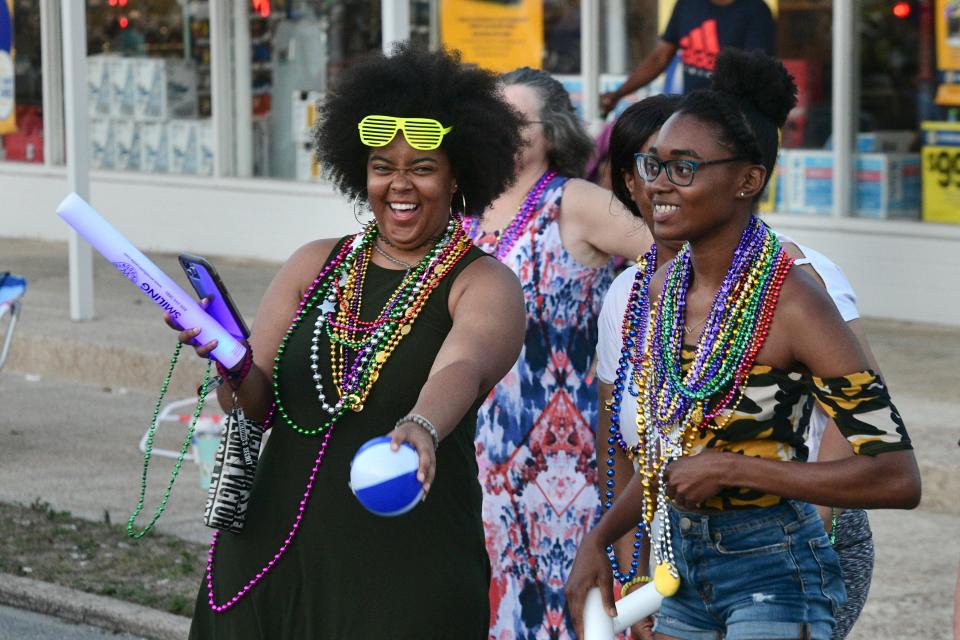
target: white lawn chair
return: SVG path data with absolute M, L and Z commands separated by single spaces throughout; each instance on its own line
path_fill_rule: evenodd
M 220 413 L 200 413 L 190 447 L 184 457 L 184 461 L 193 461 L 200 469 L 201 487 L 206 490 L 209 486 L 216 448 L 225 427 L 226 417 Z M 157 417 L 157 426 L 164 422 L 174 422 L 184 426 L 190 423 L 197 400 L 196 396 L 171 402 L 162 408 Z M 180 451 L 153 447 L 152 454 L 157 456 L 175 459 L 179 457 Z M 141 453 L 145 452 L 146 444 L 150 429 L 148 428 L 142 436 L 138 447 Z
M 24 277 L 6 272 L 0 272 L 0 325 L 5 315 L 9 315 L 7 326 L 0 349 L 0 369 L 1 371 L 8 355 L 12 341 L 13 334 L 21 309 L 21 302 L 28 283 Z

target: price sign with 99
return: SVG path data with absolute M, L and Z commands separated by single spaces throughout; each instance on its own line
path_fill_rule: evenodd
M 922 150 L 922 181 L 923 219 L 932 222 L 947 222 L 960 223 L 960 123 L 950 122 L 924 122 L 922 126 L 924 144 Z
M 929 149 L 925 155 L 925 159 L 927 164 L 926 171 L 936 177 L 936 181 L 939 186 L 946 188 L 956 188 L 960 189 L 960 149 L 941 149 L 931 153 Z

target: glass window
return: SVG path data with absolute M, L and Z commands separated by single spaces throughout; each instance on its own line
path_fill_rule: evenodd
M 379 0 L 275 0 L 269 4 L 269 11 L 250 9 L 250 32 L 252 52 L 253 146 L 254 175 L 299 180 L 317 180 L 321 177 L 314 160 L 310 132 L 315 116 L 315 105 L 327 87 L 335 83 L 362 56 L 381 47 L 381 4 Z
M 0 0 L 0 159 L 8 161 L 43 163 L 43 131 L 41 50 L 39 2 L 25 0 L 17 0 L 11 3 L 6 0 Z
M 168 0 L 87 0 L 88 64 L 88 107 L 90 126 L 92 168 L 193 175 L 211 175 L 213 171 L 213 130 L 210 115 L 210 51 L 208 2 Z

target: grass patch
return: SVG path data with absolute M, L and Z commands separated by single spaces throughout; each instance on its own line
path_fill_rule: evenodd
M 49 504 L 38 499 L 29 505 L 0 503 L 0 571 L 53 583 L 91 593 L 116 598 L 191 618 L 205 563 L 207 546 L 152 531 L 140 541 L 129 538 L 124 527 L 104 522 L 94 522 L 74 517 L 68 512 L 53 510 Z

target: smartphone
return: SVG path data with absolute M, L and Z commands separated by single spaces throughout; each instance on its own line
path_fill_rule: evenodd
M 248 328 L 216 270 L 210 262 L 200 256 L 184 253 L 178 257 L 181 266 L 189 281 L 200 299 L 209 298 L 210 302 L 205 310 L 233 336 L 238 339 L 245 339 L 249 337 L 250 333 Z

